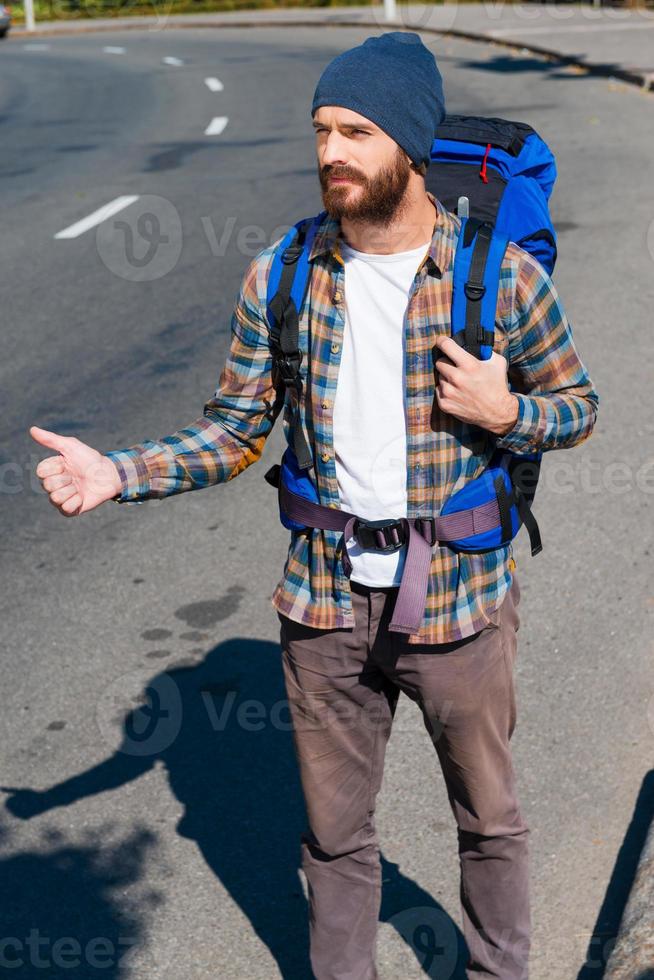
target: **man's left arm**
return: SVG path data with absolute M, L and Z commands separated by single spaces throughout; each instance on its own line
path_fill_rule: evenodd
M 530 254 L 519 249 L 519 261 L 511 310 L 508 319 L 508 377 L 517 405 L 517 418 L 510 429 L 497 436 L 496 445 L 514 452 L 529 452 L 571 447 L 581 442 L 591 434 L 597 415 L 599 396 L 575 346 L 570 325 L 555 287 L 546 271 Z

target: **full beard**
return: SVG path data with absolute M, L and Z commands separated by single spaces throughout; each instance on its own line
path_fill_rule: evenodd
M 366 178 L 350 168 L 326 166 L 319 171 L 323 205 L 332 218 L 366 222 L 385 227 L 399 217 L 406 206 L 406 191 L 410 177 L 410 166 L 402 150 L 398 147 L 395 159 L 389 166 L 382 169 L 372 178 Z M 330 183 L 330 177 L 346 177 L 352 180 L 354 184 L 342 185 Z M 362 188 L 353 201 L 349 201 L 355 183 Z

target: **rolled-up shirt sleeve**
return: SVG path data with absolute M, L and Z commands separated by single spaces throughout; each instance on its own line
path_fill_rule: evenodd
M 571 447 L 585 440 L 593 430 L 599 403 L 599 396 L 574 343 L 572 331 L 555 286 L 544 268 L 528 253 L 519 249 L 519 260 L 513 304 L 507 327 L 508 341 L 509 379 L 512 391 L 518 401 L 518 416 L 513 428 L 495 441 L 497 446 L 518 453 L 526 453 Z
M 244 276 L 232 316 L 230 349 L 214 394 L 205 404 L 202 416 L 176 432 L 123 449 L 109 451 L 105 455 L 113 461 L 121 478 L 122 491 L 113 499 L 120 503 L 138 503 L 229 481 L 260 458 L 266 439 L 275 423 L 275 390 L 272 379 L 272 357 L 269 346 L 267 325 L 261 302 L 262 274 L 265 261 L 260 255 L 252 260 Z

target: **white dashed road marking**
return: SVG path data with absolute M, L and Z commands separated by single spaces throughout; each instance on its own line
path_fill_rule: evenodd
M 50 48 L 50 44 L 44 43 L 27 43 L 23 44 L 23 50 L 47 50 Z
M 120 54 L 125 54 L 127 50 L 123 47 L 115 46 L 106 46 L 102 49 L 105 53 Z
M 177 66 L 181 66 L 184 64 L 183 60 L 172 56 L 167 56 L 162 59 L 163 63 L 170 65 Z
M 228 117 L 214 117 L 205 130 L 205 135 L 218 135 L 222 133 L 228 122 Z
M 77 237 L 87 230 L 99 224 L 103 221 L 112 216 L 137 200 L 139 195 L 125 195 L 117 198 L 98 209 L 91 214 L 54 235 L 54 239 L 71 239 Z
M 222 91 L 224 87 L 222 82 L 217 78 L 213 77 L 205 78 L 205 83 L 210 90 L 214 92 Z

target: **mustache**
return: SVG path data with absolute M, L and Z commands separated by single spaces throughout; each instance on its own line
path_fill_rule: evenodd
M 321 169 L 321 179 L 324 181 L 331 177 L 338 178 L 346 178 L 356 182 L 365 182 L 365 178 L 363 176 L 347 167 L 336 168 L 331 165 L 327 165 Z

